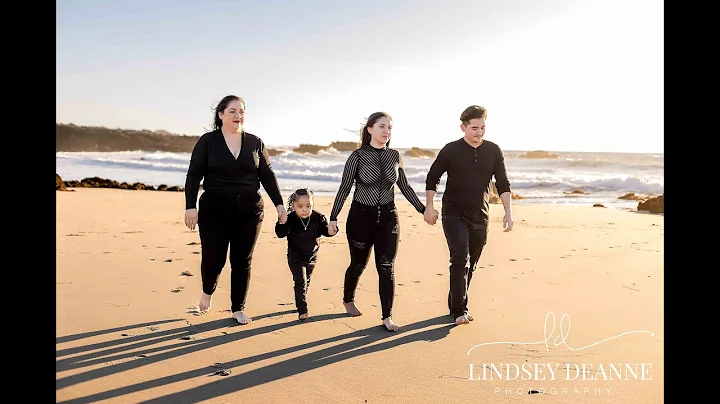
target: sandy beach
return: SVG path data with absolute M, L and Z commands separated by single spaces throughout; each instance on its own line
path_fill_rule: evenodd
M 402 328 L 394 334 L 381 327 L 377 274 L 372 256 L 355 298 L 364 315 L 353 319 L 345 314 L 342 304 L 343 278 L 349 259 L 344 223 L 351 203 L 349 198 L 340 216 L 340 234 L 323 240 L 308 296 L 311 319 L 300 323 L 295 312 L 291 275 L 285 259 L 286 242 L 273 234 L 277 214 L 266 196 L 266 216 L 255 252 L 246 312 L 255 321 L 243 327 L 230 318 L 230 266 L 224 267 L 210 313 L 200 315 L 195 308 L 201 293 L 199 233 L 183 226 L 184 193 L 171 192 L 76 188 L 71 192 L 56 192 L 56 402 L 151 403 L 605 403 L 664 403 L 664 260 L 664 216 L 604 208 L 514 204 L 515 230 L 502 233 L 502 205 L 492 205 L 489 239 L 469 289 L 469 309 L 475 320 L 469 325 L 455 326 L 447 312 L 448 252 L 441 223 L 430 227 L 404 198 L 397 201 L 400 214 L 400 242 L 395 271 L 396 291 L 393 318 Z M 328 216 L 333 199 L 317 197 L 314 208 Z

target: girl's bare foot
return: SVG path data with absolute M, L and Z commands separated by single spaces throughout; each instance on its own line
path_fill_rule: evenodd
M 461 315 L 455 319 L 455 324 L 458 325 L 469 324 L 470 321 L 467 315 Z
M 389 332 L 390 331 L 398 331 L 399 327 L 399 326 L 394 323 L 391 317 L 388 317 L 383 320 L 383 324 Z
M 298 318 L 300 319 L 298 320 L 305 320 L 309 317 L 308 313 L 301 313 Z
M 362 314 L 355 305 L 355 303 L 353 302 L 349 302 L 347 303 L 343 302 L 345 308 L 347 313 L 352 316 L 358 316 L 362 315 Z
M 203 292 L 199 303 L 198 308 L 200 312 L 206 312 L 210 309 L 211 305 L 212 297 L 211 295 L 208 295 Z
M 232 313 L 232 318 L 237 320 L 241 325 L 244 325 L 249 323 L 252 322 L 252 319 L 246 315 L 243 311 L 237 311 Z

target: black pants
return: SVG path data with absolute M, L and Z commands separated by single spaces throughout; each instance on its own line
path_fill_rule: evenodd
M 399 238 L 399 222 L 396 208 L 393 202 L 380 206 L 369 206 L 353 201 L 347 219 L 346 231 L 348 240 L 351 261 L 345 273 L 343 301 L 347 303 L 354 301 L 355 293 L 359 279 L 368 263 L 371 247 L 374 247 L 375 263 L 379 278 L 379 293 L 383 320 L 391 315 L 395 289 L 394 274 L 394 266 Z
M 201 243 L 201 271 L 203 292 L 211 296 L 216 289 L 220 274 L 227 260 L 228 246 L 230 249 L 231 282 L 230 295 L 232 312 L 244 310 L 250 280 L 252 256 L 264 217 L 264 203 L 260 193 L 242 194 L 231 196 L 220 195 L 204 192 L 199 199 L 198 224 Z
M 476 221 L 467 218 L 462 215 L 449 212 L 443 212 L 442 221 L 443 228 L 450 254 L 450 288 L 448 298 L 448 307 L 454 319 L 467 313 L 468 291 L 473 274 L 487 240 L 488 228 L 486 221 Z
M 308 313 L 307 300 L 307 291 L 309 287 L 312 274 L 316 264 L 316 256 L 313 256 L 309 259 L 305 259 L 298 257 L 291 253 L 288 253 L 288 264 L 293 277 L 295 302 L 298 314 Z

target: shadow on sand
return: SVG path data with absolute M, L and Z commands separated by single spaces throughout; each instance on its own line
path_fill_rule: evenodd
M 434 341 L 446 337 L 453 326 L 447 316 L 439 316 L 403 326 L 397 333 L 389 333 L 381 325 L 223 363 L 223 368 L 230 369 L 298 351 L 340 342 L 340 344 L 309 352 L 300 356 L 235 375 L 223 377 L 216 381 L 184 391 L 148 400 L 143 403 L 195 403 L 284 378 L 348 359 L 418 341 Z M 211 322 L 140 335 L 127 335 L 120 339 L 56 351 L 56 373 L 102 364 L 110 365 L 57 379 L 56 390 L 149 365 L 191 353 L 301 324 L 295 320 L 198 340 L 191 339 L 193 334 L 241 325 L 230 318 Z M 120 397 L 129 394 L 211 374 L 219 369 L 206 365 L 193 370 L 142 382 L 58 403 L 88 403 Z M 172 319 L 56 338 L 56 344 L 143 327 L 155 331 L 157 325 L 186 320 Z M 314 316 L 312 321 L 322 321 L 348 317 L 339 313 Z M 253 317 L 254 321 L 296 312 L 290 310 Z M 183 342 L 159 347 L 152 347 L 160 343 L 179 339 Z M 64 359 L 67 355 L 78 355 Z M 389 341 L 376 343 L 385 339 Z

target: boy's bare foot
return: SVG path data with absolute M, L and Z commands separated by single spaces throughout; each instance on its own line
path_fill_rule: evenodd
M 356 307 L 354 302 L 349 302 L 347 303 L 343 302 L 345 308 L 347 313 L 352 316 L 358 316 L 362 315 L 362 314 L 357 307 Z
M 470 321 L 467 315 L 461 315 L 455 319 L 455 323 L 456 325 L 469 324 Z
M 211 307 L 212 296 L 208 295 L 203 292 L 199 303 L 198 308 L 200 312 L 207 312 Z
M 232 318 L 237 320 L 241 325 L 245 325 L 253 321 L 252 320 L 252 319 L 246 315 L 243 311 L 237 311 L 232 313 Z
M 383 320 L 383 324 L 389 332 L 390 331 L 394 331 L 392 332 L 398 331 L 399 327 L 399 326 L 394 323 L 391 317 L 388 317 Z
M 305 320 L 309 317 L 308 313 L 301 313 L 298 318 L 300 319 L 298 320 Z

